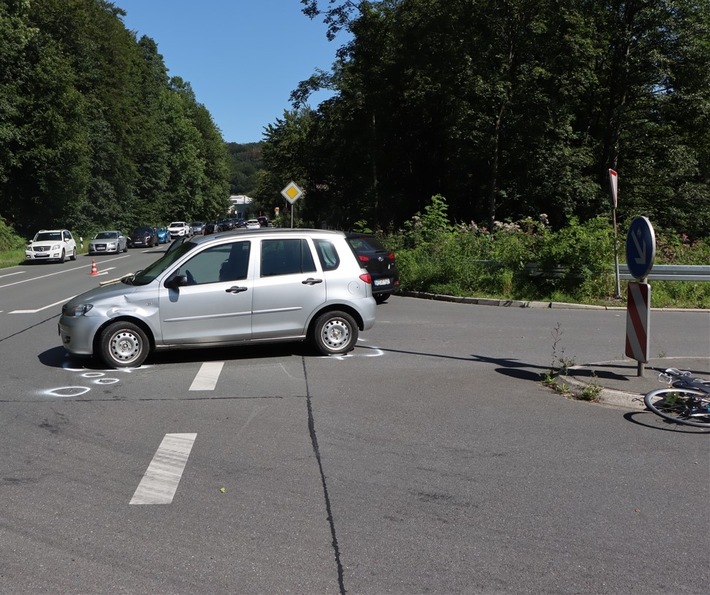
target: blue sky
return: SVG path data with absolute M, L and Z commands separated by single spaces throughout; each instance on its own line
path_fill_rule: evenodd
M 291 109 L 289 95 L 299 82 L 307 78 L 318 68 L 329 72 L 341 41 L 327 42 L 325 25 L 320 20 L 311 20 L 301 12 L 300 0 L 114 0 L 114 4 L 127 12 L 123 20 L 128 29 L 136 32 L 138 38 L 145 34 L 155 41 L 171 76 L 179 76 L 190 83 L 198 101 L 209 110 L 225 141 L 241 143 L 262 141 L 264 127 L 282 117 L 284 110 Z M 309 103 L 314 107 L 330 94 L 323 92 L 312 97 Z

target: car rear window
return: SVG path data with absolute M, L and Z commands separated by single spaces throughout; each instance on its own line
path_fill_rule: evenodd
M 336 270 L 341 262 L 337 251 L 334 245 L 329 241 L 320 239 L 316 239 L 314 242 L 321 266 L 324 271 Z
M 359 252 L 386 251 L 386 249 L 378 239 L 374 237 L 352 237 L 347 240 L 356 252 Z

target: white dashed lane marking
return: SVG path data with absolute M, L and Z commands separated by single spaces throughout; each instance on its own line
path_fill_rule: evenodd
M 129 504 L 134 505 L 170 504 L 174 497 L 196 437 L 197 433 L 175 433 L 173 434 L 166 434 L 135 492 Z
M 189 390 L 192 391 L 209 391 L 214 390 L 225 362 L 204 362 L 201 367 L 198 373 L 193 380 Z

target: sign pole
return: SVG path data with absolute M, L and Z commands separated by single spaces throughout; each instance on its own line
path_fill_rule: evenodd
M 618 175 L 616 171 L 612 169 L 609 169 L 610 186 L 612 197 L 612 209 L 614 233 L 614 245 L 615 265 L 616 299 L 621 299 L 620 274 L 618 252 L 618 230 L 616 213 L 618 198 Z
M 648 276 L 653 266 L 656 250 L 655 233 L 649 219 L 640 215 L 633 220 L 628 231 L 626 245 L 626 256 L 628 269 L 631 274 L 639 283 L 628 283 L 626 355 L 638 361 L 637 376 L 642 378 L 644 370 L 644 365 L 648 360 L 648 353 L 650 342 L 650 316 L 651 298 L 650 287 L 647 283 Z

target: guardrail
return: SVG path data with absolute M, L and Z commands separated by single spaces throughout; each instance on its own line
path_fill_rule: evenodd
M 654 265 L 651 270 L 648 276 L 649 281 L 693 281 L 697 282 L 710 281 L 710 266 L 700 265 Z M 619 264 L 619 278 L 625 280 L 633 280 L 634 278 L 630 273 L 626 264 Z

